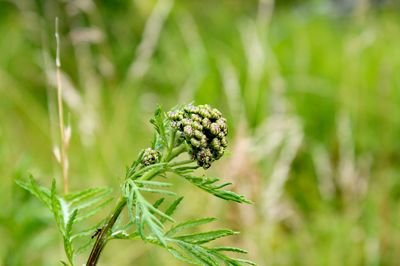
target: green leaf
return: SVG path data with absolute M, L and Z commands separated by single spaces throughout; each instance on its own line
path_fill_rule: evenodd
M 164 230 L 163 225 L 156 215 L 160 216 L 162 218 L 173 221 L 171 217 L 161 211 L 151 204 L 145 199 L 141 193 L 140 187 L 132 180 L 128 180 L 124 185 L 123 191 L 126 198 L 127 199 L 128 211 L 130 219 L 136 226 L 136 230 L 143 240 L 148 240 L 148 236 L 145 231 L 145 227 L 147 227 L 152 235 L 153 235 L 159 240 L 162 245 L 166 246 L 166 242 L 164 238 Z M 135 213 L 132 211 L 135 210 Z
M 164 119 L 165 121 L 164 113 L 162 110 L 161 106 L 158 106 L 155 111 L 153 118 L 149 120 L 153 125 L 157 133 L 156 138 L 155 136 L 156 140 L 154 142 L 154 148 L 159 144 L 163 146 L 163 147 L 167 147 L 168 143 L 165 126 Z
M 63 214 L 63 212 L 61 208 L 61 204 L 58 196 L 56 193 L 56 182 L 54 178 L 52 181 L 50 198 L 51 200 L 51 210 L 55 219 L 57 225 L 62 235 L 65 235 L 65 227 L 67 222 L 66 218 Z
M 157 200 L 153 205 L 153 207 L 157 208 L 164 202 L 165 198 L 161 198 Z
M 142 187 L 138 187 L 138 190 L 145 192 L 161 194 L 171 196 L 176 196 L 176 193 L 166 190 L 156 189 Z
M 66 195 L 64 198 L 68 203 L 69 205 L 77 208 L 82 209 L 92 206 L 102 200 L 106 198 L 112 191 L 112 189 L 106 188 L 90 188 L 85 190 L 71 194 Z
M 221 251 L 232 252 L 245 254 L 249 253 L 247 251 L 239 248 L 226 246 L 219 246 L 221 247 L 216 247 L 212 248 L 212 250 L 217 251 Z
M 215 184 L 220 180 L 217 178 L 211 178 L 213 179 L 207 178 L 197 177 L 189 175 L 186 175 L 179 172 L 174 172 L 176 173 L 190 182 L 201 189 L 215 196 L 225 200 L 232 201 L 239 203 L 246 203 L 251 204 L 252 202 L 243 196 L 231 191 L 220 189 L 222 188 L 230 184 L 230 183 Z
M 176 239 L 178 239 L 189 243 L 196 244 L 203 244 L 214 240 L 223 237 L 237 234 L 239 233 L 231 230 L 224 229 L 220 229 L 222 230 L 208 231 L 210 232 L 195 233 L 176 237 Z
M 191 260 L 180 253 L 178 250 L 171 247 L 168 247 L 168 249 L 169 253 L 170 253 L 176 258 L 187 263 L 197 265 L 203 265 L 199 263 L 196 263 L 192 260 Z
M 177 245 L 183 250 L 197 263 L 201 265 L 219 266 L 218 262 L 213 258 L 211 253 L 207 252 L 207 250 L 202 247 L 198 245 L 192 245 L 183 241 L 177 241 Z
M 169 216 L 170 218 L 172 215 L 175 211 L 177 207 L 181 202 L 183 199 L 183 197 L 180 197 L 174 201 L 168 208 L 165 212 L 165 214 Z M 163 224 L 166 220 L 168 220 L 163 217 L 160 220 Z
M 84 212 L 85 213 L 81 215 L 76 219 L 78 223 L 79 222 L 82 221 L 94 216 L 95 215 L 103 209 L 113 201 L 113 198 L 108 198 L 103 202 L 99 204 L 92 209 L 88 211 Z
M 76 220 L 78 212 L 78 209 L 74 209 L 71 215 L 68 220 L 66 227 L 65 232 L 66 237 L 70 238 L 72 235 L 72 227 Z
M 129 168 L 127 168 L 126 175 L 126 179 L 130 178 L 132 176 L 136 169 L 140 164 L 141 163 L 144 152 L 144 150 L 142 150 L 139 154 L 136 160 L 134 161 L 133 162 Z
M 135 180 L 135 183 L 146 186 L 150 186 L 167 187 L 171 187 L 172 185 L 171 183 L 155 181 L 141 180 Z
M 48 189 L 43 187 L 39 186 L 32 175 L 30 175 L 29 178 L 29 182 L 28 182 L 21 180 L 17 180 L 15 181 L 19 186 L 28 191 L 33 195 L 39 199 L 41 201 L 51 210 L 51 206 L 50 193 Z
M 181 223 L 171 228 L 166 234 L 168 236 L 174 235 L 175 234 L 186 229 L 191 228 L 205 224 L 218 220 L 216 218 L 210 217 L 205 217 L 207 218 L 203 218 L 192 220 L 187 221 L 183 223 Z

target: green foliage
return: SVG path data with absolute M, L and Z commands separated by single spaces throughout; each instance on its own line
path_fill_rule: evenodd
M 243 196 L 236 193 L 232 191 L 221 189 L 232 184 L 229 182 L 225 182 L 221 184 L 216 183 L 221 180 L 218 178 L 198 177 L 186 174 L 182 174 L 182 171 L 178 170 L 175 170 L 175 173 L 182 177 L 194 185 L 203 190 L 219 198 L 229 201 L 233 201 L 239 203 L 246 203 L 250 204 L 252 202 Z
M 51 188 L 50 190 L 38 184 L 34 178 L 30 176 L 29 181 L 16 180 L 17 184 L 21 187 L 32 193 L 36 197 L 45 204 L 54 217 L 57 227 L 63 238 L 63 242 L 65 253 L 70 265 L 74 265 L 74 256 L 88 246 L 87 242 L 84 246 L 79 246 L 75 250 L 73 240 L 93 234 L 93 228 L 73 230 L 75 225 L 79 222 L 83 221 L 95 215 L 99 212 L 111 202 L 112 198 L 110 197 L 111 189 L 103 188 L 92 188 L 62 196 L 57 193 L 55 180 L 52 181 Z
M 12 180 L 32 171 L 44 183 L 54 175 L 55 163 L 49 157 L 55 141 L 56 116 L 53 85 L 54 17 L 60 16 L 62 76 L 66 91 L 64 104 L 72 127 L 71 148 L 69 154 L 71 169 L 71 188 L 101 183 L 119 189 L 121 172 L 116 171 L 132 161 L 132 155 L 146 147 L 151 128 L 143 125 L 150 117 L 156 101 L 170 107 L 180 100 L 194 100 L 198 103 L 211 103 L 223 110 L 230 127 L 229 141 L 237 148 L 228 148 L 228 154 L 236 152 L 213 169 L 217 175 L 232 164 L 244 178 L 237 178 L 238 189 L 258 202 L 254 206 L 241 208 L 226 208 L 223 201 L 215 202 L 213 215 L 224 217 L 224 225 L 244 232 L 241 242 L 249 249 L 252 257 L 264 265 L 397 265 L 400 234 L 399 176 L 400 88 L 396 71 L 400 66 L 399 46 L 400 24 L 396 1 L 367 1 L 388 3 L 390 10 L 379 9 L 376 13 L 370 4 L 354 5 L 356 12 L 340 13 L 334 6 L 352 1 L 311 1 L 309 6 L 298 0 L 295 7 L 280 8 L 281 2 L 276 0 L 274 9 L 260 1 L 117 1 L 87 6 L 76 5 L 76 1 L 50 1 L 40 0 L 29 3 L 5 0 L 0 2 L 0 119 L 0 204 L 4 207 L 0 213 L 1 265 L 55 265 L 48 261 L 60 252 L 54 230 L 48 230 L 52 217 L 39 207 L 40 202 L 14 186 Z M 282 164 L 278 152 L 268 153 L 286 134 L 272 129 L 290 126 L 293 117 L 302 124 L 303 143 L 292 164 L 286 162 L 287 182 L 281 186 L 279 203 L 264 200 L 274 168 Z M 162 255 L 163 249 L 143 251 L 139 242 L 131 251 L 112 263 L 105 258 L 105 264 L 121 265 L 134 259 L 138 265 L 178 264 Z M 337 127 L 340 114 L 348 115 L 353 141 L 348 147 L 352 155 L 342 163 Z M 368 182 L 364 196 L 340 189 L 341 173 L 352 169 Z M 193 213 L 210 214 L 206 205 L 185 199 L 183 211 L 173 218 L 192 217 Z M 175 2 L 164 22 L 151 15 L 157 3 Z M 76 241 L 87 240 L 104 224 L 103 220 L 90 225 Z M 167 211 L 169 196 L 161 203 L 155 195 L 143 193 L 148 201 Z M 132 65 L 144 62 L 145 72 L 142 76 L 131 75 Z M 121 255 L 122 243 L 110 246 L 105 250 L 110 254 Z M 332 194 L 324 192 L 324 176 L 333 181 Z M 277 220 L 264 215 L 268 208 L 281 211 Z M 320 147 L 323 153 L 315 155 L 317 163 L 312 161 L 315 147 Z M 241 149 L 243 141 L 249 144 L 250 155 Z M 148 34 L 145 28 L 160 30 L 160 35 Z M 178 181 L 173 192 L 187 185 Z M 133 239 L 141 239 L 134 231 L 129 231 Z M 92 223 L 97 217 L 93 217 L 81 222 Z M 349 194 L 358 200 L 344 200 Z M 146 36 L 155 43 L 148 45 Z M 192 174 L 201 178 L 202 172 Z M 133 166 L 130 174 L 137 172 Z M 204 200 L 205 193 L 198 196 Z
M 151 121 L 155 128 L 155 144 L 152 149 L 143 150 L 138 157 L 126 171 L 125 179 L 122 186 L 122 196 L 111 214 L 105 221 L 100 223 L 100 227 L 91 238 L 97 237 L 87 262 L 88 265 L 95 265 L 107 241 L 114 239 L 135 239 L 139 237 L 143 241 L 157 244 L 168 250 L 172 255 L 184 261 L 200 265 L 217 265 L 221 262 L 230 265 L 254 264 L 252 262 L 231 258 L 223 254 L 224 251 L 239 251 L 243 253 L 242 249 L 228 248 L 221 248 L 213 249 L 202 245 L 220 238 L 237 234 L 237 232 L 225 229 L 177 235 L 181 231 L 214 221 L 214 218 L 202 218 L 177 224 L 166 231 L 165 222 L 176 223 L 172 216 L 183 199 L 171 191 L 173 184 L 169 182 L 151 180 L 157 177 L 168 178 L 166 173 L 176 173 L 180 175 L 202 189 L 220 198 L 241 203 L 250 203 L 247 199 L 230 191 L 220 190 L 231 183 L 216 184 L 219 179 L 197 178 L 189 175 L 200 166 L 193 166 L 195 158 L 188 160 L 176 159 L 181 154 L 186 152 L 185 143 L 175 141 L 177 130 L 166 120 L 162 109 L 158 107 Z M 91 188 L 62 196 L 57 193 L 56 183 L 54 179 L 49 190 L 37 184 L 32 175 L 27 183 L 18 179 L 17 184 L 30 192 L 42 201 L 52 213 L 59 231 L 62 235 L 65 253 L 70 265 L 74 265 L 74 257 L 89 245 L 90 241 L 76 249 L 72 240 L 85 236 L 95 228 L 91 227 L 85 230 L 74 230 L 77 223 L 86 220 L 99 212 L 112 200 L 109 189 Z M 126 205 L 129 222 L 123 226 L 119 226 L 120 214 Z M 163 212 L 160 208 L 166 197 L 177 197 Z M 153 204 L 146 198 L 150 193 L 159 198 Z M 152 156 L 156 154 L 161 157 L 153 160 Z M 213 109 L 220 116 L 219 110 Z
M 182 235 L 178 233 L 187 229 L 192 228 L 212 222 L 216 220 L 215 218 L 207 218 L 203 218 L 187 221 L 173 226 L 165 235 L 165 240 L 168 245 L 167 246 L 168 251 L 176 258 L 188 263 L 196 265 L 218 266 L 222 264 L 227 265 L 235 265 L 237 266 L 246 264 L 255 265 L 253 262 L 247 260 L 232 258 L 224 254 L 225 251 L 245 254 L 248 253 L 244 250 L 232 247 L 220 247 L 210 248 L 202 245 L 208 243 L 220 238 L 233 235 L 237 233 L 231 230 L 224 229 L 204 232 L 196 233 L 190 233 Z M 157 244 L 161 244 L 161 243 L 153 239 L 152 243 Z

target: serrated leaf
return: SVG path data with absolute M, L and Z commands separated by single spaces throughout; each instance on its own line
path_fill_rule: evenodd
M 178 239 L 189 243 L 196 244 L 203 244 L 214 240 L 223 237 L 232 235 L 237 234 L 237 232 L 230 230 L 224 229 L 220 229 L 222 230 L 208 231 L 210 232 L 195 233 L 176 237 L 176 239 Z
M 191 228 L 205 224 L 218 220 L 216 218 L 212 217 L 205 217 L 207 218 L 203 218 L 192 220 L 187 221 L 183 223 L 181 223 L 171 228 L 166 234 L 166 235 L 170 236 L 189 228 Z

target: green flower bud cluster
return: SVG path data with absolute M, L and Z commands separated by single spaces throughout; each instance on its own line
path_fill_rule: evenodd
M 219 159 L 224 153 L 227 143 L 226 136 L 228 132 L 227 124 L 220 111 L 208 105 L 199 105 L 197 106 L 190 104 L 178 110 L 171 111 L 167 114 L 171 122 L 171 126 L 176 129 L 191 148 L 190 153 L 193 159 L 197 161 L 198 165 L 206 169 L 210 167 L 212 162 Z
M 154 164 L 160 161 L 160 156 L 161 156 L 159 151 L 149 148 L 148 148 L 144 150 L 141 162 L 142 165 L 147 166 Z

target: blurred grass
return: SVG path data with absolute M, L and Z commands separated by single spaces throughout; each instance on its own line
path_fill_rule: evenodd
M 276 8 L 273 12 L 256 1 L 114 1 L 106 3 L 83 1 L 0 1 L 0 203 L 3 207 L 0 213 L 0 256 L 4 265 L 53 265 L 63 254 L 50 218 L 35 200 L 16 187 L 13 180 L 32 173 L 46 184 L 59 173 L 51 152 L 58 139 L 54 82 L 54 17 L 60 16 L 62 39 L 61 54 L 66 107 L 73 130 L 72 141 L 69 151 L 71 187 L 76 189 L 94 185 L 110 185 L 117 191 L 124 168 L 150 140 L 151 127 L 147 121 L 158 102 L 167 108 L 193 100 L 217 106 L 228 116 L 231 129 L 230 154 L 212 170 L 217 175 L 232 179 L 238 191 L 254 199 L 255 205 L 238 208 L 200 194 L 196 201 L 189 197 L 178 215 L 181 219 L 200 213 L 222 217 L 220 223 L 242 231 L 241 236 L 233 240 L 250 251 L 250 257 L 261 265 L 397 265 L 400 248 L 400 170 L 398 163 L 400 156 L 400 75 L 400 17 L 397 9 L 375 9 L 345 14 L 324 1 L 317 1 L 313 4 L 289 5 Z M 167 254 L 141 243 L 125 243 L 112 243 L 105 252 L 101 265 L 180 265 Z M 219 213 L 212 214 L 201 201 L 218 206 Z M 184 194 L 192 193 L 192 187 L 177 182 Z

